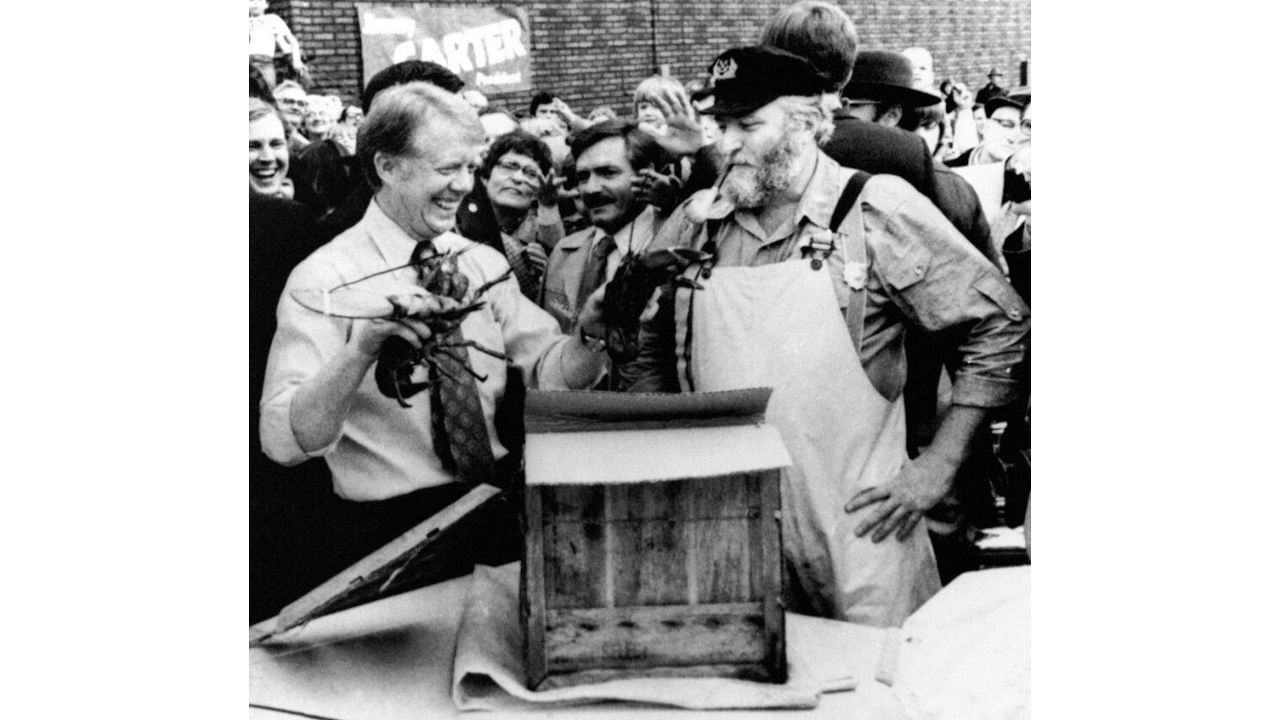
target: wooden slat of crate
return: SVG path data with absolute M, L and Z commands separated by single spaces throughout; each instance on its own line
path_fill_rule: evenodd
M 685 509 L 683 497 L 689 483 L 675 482 L 659 482 L 606 487 L 606 532 L 612 534 L 611 552 L 614 562 L 610 579 L 613 584 L 613 607 L 676 604 L 686 602 L 688 581 L 684 559 L 687 551 L 682 514 Z
M 785 682 L 787 678 L 785 643 L 785 620 L 781 597 L 782 579 L 782 558 L 780 521 L 781 513 L 780 494 L 781 470 L 771 470 L 761 475 L 761 489 L 760 493 L 762 522 L 755 524 L 754 529 L 760 535 L 752 541 L 753 552 L 761 552 L 761 557 L 752 557 L 751 567 L 754 578 L 759 573 L 760 587 L 767 589 L 763 601 L 764 605 L 766 653 L 764 663 L 769 672 L 773 682 Z
M 786 682 L 785 675 L 779 680 L 759 663 L 749 664 L 727 664 L 693 665 L 674 667 L 645 667 L 614 669 L 592 669 L 549 675 L 532 689 L 542 691 L 588 684 L 596 684 L 619 679 L 650 678 L 722 678 L 775 683 Z
M 759 602 L 691 606 L 684 605 L 556 610 L 548 610 L 546 634 L 548 672 L 553 672 L 586 668 L 632 668 L 737 663 L 760 664 L 765 655 L 764 618 Z
M 524 526 L 525 536 L 525 555 L 521 567 L 519 608 L 521 625 L 525 630 L 523 637 L 523 646 L 526 669 L 526 680 L 530 687 L 534 687 L 546 677 L 545 644 L 546 591 L 544 570 L 544 526 L 540 519 L 543 514 L 542 494 L 539 488 L 526 485 Z
M 604 540 L 604 529 L 601 523 L 605 512 L 605 488 L 601 486 L 530 486 L 527 491 L 540 493 L 543 506 L 543 531 L 546 562 L 546 604 L 548 608 L 598 607 L 608 605 L 607 589 L 602 580 L 608 575 L 608 553 Z
M 686 493 L 687 517 L 705 516 L 711 507 L 724 515 L 718 519 L 690 523 L 686 525 L 688 555 L 686 559 L 687 575 L 694 579 L 687 600 L 689 604 L 724 602 L 742 602 L 761 598 L 760 573 L 754 568 L 760 561 L 759 530 L 760 521 L 759 476 L 753 475 L 744 478 L 718 478 L 691 484 Z

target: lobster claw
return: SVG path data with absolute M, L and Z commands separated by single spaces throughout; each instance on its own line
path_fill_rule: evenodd
M 638 329 L 628 329 L 613 327 L 607 327 L 606 332 L 606 346 L 609 356 L 615 364 L 624 364 L 633 360 L 639 355 L 639 346 Z
M 415 395 L 428 387 L 430 383 L 415 383 L 411 379 L 418 364 L 418 351 L 406 340 L 398 336 L 391 336 L 385 340 L 379 353 L 374 372 L 376 386 L 383 395 L 397 400 L 401 407 L 411 407 L 405 400 Z

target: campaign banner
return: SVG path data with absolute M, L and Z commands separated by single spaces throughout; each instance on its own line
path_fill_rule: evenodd
M 355 3 L 360 29 L 365 84 L 376 73 L 392 64 L 411 59 L 435 62 L 448 68 L 468 83 L 483 92 L 532 90 L 529 20 L 523 8 L 504 6 L 470 7 L 444 6 L 427 3 L 401 4 Z

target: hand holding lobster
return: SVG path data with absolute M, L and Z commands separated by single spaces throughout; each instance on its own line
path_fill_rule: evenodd
M 467 381 L 456 374 L 459 369 L 483 382 L 488 377 L 473 372 L 464 354 L 472 348 L 498 359 L 506 359 L 503 354 L 463 338 L 459 330 L 464 318 L 485 305 L 480 298 L 487 290 L 511 276 L 511 269 L 479 288 L 473 294 L 469 293 L 469 280 L 458 270 L 457 253 L 450 252 L 427 257 L 419 262 L 421 287 L 387 297 L 395 309 L 394 319 L 417 334 L 418 343 L 401 333 L 393 332 L 386 336 L 379 351 L 374 380 L 382 394 L 396 399 L 402 407 L 410 407 L 406 399 L 442 380 L 457 382 Z M 431 367 L 435 379 L 417 383 L 411 379 L 418 367 Z M 446 358 L 451 361 L 452 372 L 440 361 Z

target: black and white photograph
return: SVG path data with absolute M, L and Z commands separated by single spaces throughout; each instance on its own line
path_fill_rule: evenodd
M 1030 718 L 1031 2 L 382 2 L 249 0 L 249 203 L 249 703 L 251 718 L 439 718 L 474 712 L 511 717 L 720 717 L 1003 718 Z
M 1273 521 L 1271 290 L 1270 18 L 1243 5 L 1036 1 L 1024 0 L 250 1 L 249 204 L 239 193 L 239 3 L 24 3 L 5 10 L 10 179 L 5 264 L 5 503 L 7 679 L 3 716 L 367 720 L 410 718 L 1030 718 L 1267 717 L 1277 628 L 1269 571 Z M 1031 260 L 1031 75 L 1042 92 L 1040 250 Z M 1037 405 L 1035 513 L 1031 512 L 1031 397 Z M 1036 276 L 1037 373 L 1031 375 L 1031 276 Z

